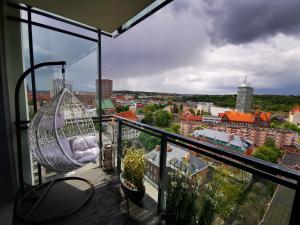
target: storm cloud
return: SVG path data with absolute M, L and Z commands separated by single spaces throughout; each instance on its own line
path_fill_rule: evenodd
M 291 35 L 299 35 L 300 29 L 300 18 L 299 14 L 300 10 L 300 0 L 221 0 L 213 1 L 205 0 L 203 4 L 205 11 L 212 21 L 211 34 L 213 38 L 235 44 L 245 43 L 253 41 L 257 39 L 265 39 L 273 35 L 280 33 Z
M 300 0 L 214 0 L 174 0 L 174 1 L 128 31 L 114 39 L 103 37 L 102 56 L 103 76 L 114 80 L 114 90 L 135 90 L 199 94 L 234 94 L 246 74 L 256 93 L 281 94 L 300 94 L 300 22 Z M 54 32 L 41 29 L 34 29 L 34 36 L 36 61 L 59 60 L 67 60 L 67 75 L 74 85 L 74 90 L 95 90 L 95 80 L 97 76 L 97 47 L 94 43 Z M 46 89 L 49 85 L 50 75 L 53 71 L 48 70 L 49 77 L 40 78 L 40 87 Z M 60 74 L 54 71 L 54 77 Z

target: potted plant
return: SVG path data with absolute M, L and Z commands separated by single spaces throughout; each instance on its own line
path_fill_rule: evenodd
M 145 194 L 145 187 L 143 183 L 144 178 L 145 166 L 144 152 L 142 149 L 138 149 L 134 148 L 131 147 L 126 150 L 123 161 L 123 171 L 120 175 L 121 185 L 123 191 L 126 197 L 130 199 L 132 202 L 139 203 L 143 198 Z

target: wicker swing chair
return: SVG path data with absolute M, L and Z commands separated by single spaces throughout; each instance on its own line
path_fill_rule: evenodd
M 29 126 L 28 139 L 29 147 L 35 159 L 44 167 L 58 173 L 64 173 L 72 171 L 79 168 L 88 163 L 95 161 L 99 154 L 100 149 L 97 143 L 94 124 L 90 116 L 82 104 L 65 86 L 61 91 L 57 94 L 46 104 L 39 110 L 31 121 Z

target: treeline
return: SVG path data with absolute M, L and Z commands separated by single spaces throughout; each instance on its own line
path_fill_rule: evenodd
M 256 110 L 276 112 L 287 112 L 295 105 L 300 105 L 300 96 L 295 96 L 291 95 L 289 96 L 281 95 L 254 95 L 253 98 L 253 109 Z M 216 105 L 225 107 L 229 107 L 234 108 L 236 103 L 236 95 L 194 95 L 190 96 L 184 96 L 183 99 L 185 101 L 208 102 L 212 102 Z
M 164 96 L 164 95 L 168 96 L 171 95 L 178 96 L 179 94 L 174 93 L 158 92 L 154 92 L 138 91 L 122 90 L 114 90 L 113 93 L 116 94 L 124 95 L 127 94 L 136 95 L 140 95 L 153 96 L 160 95 Z

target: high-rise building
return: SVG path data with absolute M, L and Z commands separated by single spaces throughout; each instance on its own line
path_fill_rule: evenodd
M 63 79 L 53 79 L 51 84 L 50 87 L 50 96 L 51 98 L 59 92 L 63 87 Z M 72 88 L 73 86 L 71 82 L 67 80 L 65 80 L 65 87 L 72 92 Z
M 86 108 L 95 108 L 96 106 L 96 102 L 95 93 L 93 92 L 81 92 L 77 91 L 73 93 L 75 94 L 74 95 L 79 99 L 81 103 L 83 103 Z
M 239 112 L 245 113 L 249 113 L 251 111 L 253 95 L 253 90 L 254 90 L 247 82 L 247 76 L 246 76 L 243 83 L 240 87 L 238 87 L 237 97 L 236 104 L 236 110 Z
M 112 95 L 112 93 L 113 81 L 109 79 L 102 79 L 101 82 L 101 98 L 104 99 L 110 99 Z M 96 98 L 99 99 L 99 81 L 97 78 L 96 83 Z

